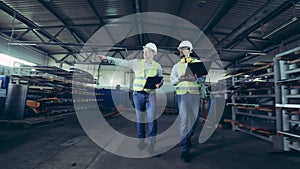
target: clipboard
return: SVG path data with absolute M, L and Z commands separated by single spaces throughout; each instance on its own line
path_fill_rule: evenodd
M 149 77 L 147 78 L 146 83 L 144 87 L 144 88 L 149 89 L 156 89 L 155 83 L 156 84 L 160 83 L 163 78 L 162 76 L 155 76 L 153 77 Z
M 209 70 L 211 66 L 212 62 L 213 61 L 207 61 L 203 62 L 200 62 L 188 63 L 187 68 L 185 74 L 185 76 L 197 74 L 197 77 L 201 77 L 208 74 L 208 71 L 206 70 Z

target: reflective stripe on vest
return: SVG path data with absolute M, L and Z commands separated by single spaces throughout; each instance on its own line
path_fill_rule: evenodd
M 159 64 L 157 62 L 153 61 L 152 60 L 152 64 L 149 70 L 148 71 L 147 75 L 145 77 L 145 72 L 144 61 L 143 59 L 139 59 L 137 63 L 138 71 L 136 72 L 134 81 L 133 86 L 133 90 L 136 91 L 143 91 L 143 90 L 149 93 L 153 92 L 155 90 L 145 89 L 144 90 L 144 86 L 146 82 L 147 77 L 152 77 L 157 75 L 157 71 L 159 67 Z
M 176 94 L 180 95 L 185 94 L 188 92 L 191 94 L 201 94 L 201 86 L 203 85 L 196 83 L 198 82 L 185 81 L 181 81 L 176 87 Z M 179 76 L 184 75 L 186 70 L 185 63 L 179 62 L 177 66 L 178 77 L 181 77 Z M 192 60 L 193 63 L 196 60 Z

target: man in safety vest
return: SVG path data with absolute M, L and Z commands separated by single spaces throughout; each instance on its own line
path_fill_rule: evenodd
M 135 78 L 133 84 L 133 99 L 135 107 L 136 114 L 137 120 L 137 137 L 141 139 L 137 147 L 144 150 L 147 146 L 147 151 L 154 152 L 154 147 L 156 140 L 155 138 L 157 133 L 156 106 L 156 97 L 155 90 L 147 89 L 144 88 L 146 81 L 147 77 L 162 76 L 162 70 L 161 65 L 153 60 L 153 58 L 157 53 L 157 48 L 155 44 L 149 41 L 144 47 L 143 51 L 143 55 L 144 59 L 137 59 L 127 60 L 109 57 L 101 55 L 97 56 L 102 60 L 106 59 L 113 62 L 118 66 L 127 67 L 132 69 L 135 74 Z M 148 144 L 145 143 L 146 134 L 145 129 L 145 123 L 148 123 Z M 160 88 L 164 82 L 162 80 L 159 84 L 155 84 L 156 88 Z M 145 116 L 147 117 L 147 121 L 145 121 Z
M 197 77 L 195 73 L 195 75 L 191 75 L 185 76 L 186 71 L 188 63 L 199 62 L 201 61 L 190 57 L 190 54 L 193 49 L 193 47 L 190 41 L 185 40 L 180 43 L 178 49 L 180 53 L 181 60 L 173 66 L 170 78 L 171 83 L 176 87 L 176 93 L 178 102 L 179 116 L 179 122 L 180 126 L 179 127 L 180 133 L 181 159 L 185 162 L 189 162 L 190 160 L 191 137 L 193 134 L 195 128 L 198 123 L 199 114 L 201 110 L 200 107 L 201 92 L 202 84 L 205 80 L 205 77 Z

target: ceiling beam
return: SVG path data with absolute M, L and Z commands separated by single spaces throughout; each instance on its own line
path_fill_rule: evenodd
M 71 55 L 69 52 L 68 54 L 67 54 L 62 58 L 59 60 L 60 62 L 64 61 L 67 57 Z
M 210 35 L 218 44 L 220 41 L 212 32 Z
M 0 9 L 1 9 L 9 15 L 16 18 L 18 20 L 28 26 L 28 27 L 39 28 L 37 31 L 38 32 L 44 36 L 49 39 L 52 39 L 57 42 L 62 43 L 64 43 L 58 39 L 54 37 L 48 32 L 43 29 L 40 29 L 39 26 L 35 24 L 35 23 L 24 16 L 22 15 L 18 12 L 13 9 L 5 4 L 4 2 L 0 1 Z M 63 48 L 67 50 L 67 51 L 72 53 L 74 50 L 74 49 L 67 47 L 61 47 Z M 77 56 L 72 55 L 75 57 Z
M 246 38 L 246 39 L 255 49 L 260 50 L 260 48 L 251 40 L 247 37 Z
M 180 17 L 180 15 L 182 11 L 184 0 L 180 0 L 179 5 L 179 7 L 176 13 L 176 16 L 179 17 Z M 170 43 L 172 38 L 171 37 L 167 37 L 168 41 L 167 39 L 166 46 L 169 46 Z M 171 27 L 170 26 L 170 30 L 171 32 L 173 28 L 174 30 L 174 26 L 176 25 L 176 23 L 175 21 Z M 164 40 L 163 38 L 160 43 Z
M 269 1 L 265 4 L 252 15 L 248 18 L 241 24 L 235 29 L 219 43 L 215 46 L 218 48 L 228 48 L 233 44 L 234 44 L 241 39 L 243 39 L 247 36 L 252 32 L 261 26 L 261 24 L 267 23 L 275 17 L 279 15 L 287 9 L 292 6 L 294 1 L 288 0 L 271 0 L 273 1 Z M 300 0 L 294 0 L 298 2 Z
M 273 41 L 272 40 L 262 39 L 254 37 L 252 37 L 248 36 L 247 38 L 252 41 L 260 42 L 265 43 L 273 43 Z
M 34 27 L 22 28 L 23 27 L 18 28 L 14 28 L 14 30 L 10 29 L 0 29 L 0 32 L 4 32 L 21 31 L 25 31 L 29 29 L 41 30 L 42 29 L 48 29 L 65 28 L 72 29 L 76 28 L 93 27 L 97 27 L 100 25 L 98 24 L 77 24 L 75 25 L 65 25 L 49 26 L 41 26 L 37 28 L 38 27 Z
M 20 39 L 27 34 L 30 30 L 28 29 L 15 38 L 15 40 L 19 40 Z
M 179 17 L 182 11 L 183 7 L 184 0 L 180 0 L 179 5 L 179 7 L 176 13 L 176 17 L 177 15 Z
M 100 15 L 95 7 L 95 5 L 94 5 L 92 0 L 87 0 L 87 1 L 89 5 L 90 6 L 97 17 L 99 21 L 101 26 L 105 25 L 105 23 L 101 15 Z M 96 25 L 99 26 L 99 24 Z
M 36 35 L 36 37 L 37 37 L 41 40 L 39 41 L 45 42 L 43 38 L 39 35 L 37 31 L 33 29 L 33 30 L 30 31 Z
M 263 39 L 251 36 L 247 36 L 248 39 L 252 41 L 260 42 L 265 43 L 273 43 L 274 41 L 266 39 Z M 230 35 L 228 33 L 218 32 L 213 31 L 211 34 L 212 35 L 221 35 L 225 36 Z
M 229 62 L 233 62 L 233 60 L 229 59 L 220 58 L 221 61 Z
M 300 1 L 300 0 L 297 0 L 293 1 L 288 1 L 283 5 L 279 7 L 281 8 L 271 14 L 265 19 L 264 19 L 263 23 L 265 23 L 278 15 L 288 9 L 296 3 Z M 256 38 L 248 38 L 255 41 L 267 42 L 271 44 L 266 46 L 264 50 L 262 51 L 266 53 L 270 51 L 269 48 L 271 48 L 273 49 L 280 46 L 282 42 L 282 40 L 272 41 L 261 40 Z M 249 56 L 245 59 L 245 55 L 241 56 L 236 59 L 235 58 L 235 62 L 242 63 L 246 61 L 250 60 L 259 56 L 261 55 L 257 55 Z M 230 63 L 226 68 L 233 66 L 236 63 Z M 294 35 L 296 35 L 299 33 L 295 32 Z M 293 39 L 293 37 L 289 39 Z M 274 45 L 275 44 L 277 45 Z
M 239 0 L 224 0 L 223 4 L 220 6 L 208 22 L 205 26 L 202 31 L 206 34 L 209 34 L 213 29 L 222 19 L 230 10 L 236 3 Z
M 84 54 L 88 56 L 82 61 L 85 62 L 92 61 L 91 57 L 94 55 L 96 56 L 96 53 L 94 52 L 92 52 L 89 54 L 86 53 Z
M 117 51 L 121 56 L 124 60 L 125 58 L 125 56 L 119 51 Z
M 47 52 L 43 50 L 42 50 L 39 48 L 32 46 L 21 46 L 29 50 L 36 52 L 41 55 L 45 56 L 52 59 L 57 62 L 59 60 L 57 59 L 53 56 L 51 56 L 53 55 L 48 53 L 50 52 Z M 10 37 L 7 35 L 3 33 L 1 33 L 0 35 L 0 39 L 1 38 L 9 42 L 10 41 L 11 41 Z M 9 43 L 8 44 L 9 46 Z
M 202 33 L 198 34 L 194 41 L 191 43 L 197 44 L 199 40 L 201 40 L 206 35 L 211 34 L 213 29 L 222 19 L 230 10 L 237 2 L 239 0 L 224 0 L 222 4 L 213 15 L 206 25 L 204 27 L 202 30 Z M 216 42 L 219 43 L 220 41 Z
M 100 15 L 98 11 L 95 7 L 96 5 L 95 6 L 92 0 L 87 0 L 87 1 L 89 5 L 90 6 L 97 17 L 100 23 L 101 24 L 96 25 L 98 26 L 95 30 L 88 38 L 89 39 L 103 26 L 105 25 L 105 23 L 102 16 Z M 104 27 L 105 31 L 106 31 L 113 42 L 115 42 L 111 34 L 107 28 L 108 27 Z
M 55 38 L 66 28 L 64 27 L 60 29 L 54 36 Z M 49 40 L 49 42 L 53 41 L 51 40 L 53 39 Z
M 300 31 L 296 32 L 291 37 L 283 42 L 287 45 L 299 40 L 300 38 Z M 270 45 L 266 48 L 265 48 L 264 52 L 267 53 L 271 51 L 277 49 L 275 48 L 280 48 L 282 45 L 283 41 L 279 41 L 275 42 L 275 45 Z M 236 60 L 238 64 L 240 64 L 252 59 L 253 59 L 260 56 L 261 55 L 255 55 L 251 56 L 248 56 L 246 59 L 245 56 L 242 56 L 237 59 Z M 228 65 L 225 69 L 227 69 L 227 68 L 232 66 L 236 63 L 232 63 Z
M 135 20 L 138 24 L 137 23 L 137 28 L 139 33 L 138 37 L 139 41 L 139 44 L 143 46 L 144 44 L 144 38 L 142 34 L 142 27 L 140 23 L 141 23 L 141 18 L 138 16 L 134 18 L 137 20 Z M 143 1 L 139 0 L 133 0 L 133 8 L 135 13 L 137 14 L 141 13 L 142 9 L 141 8 L 141 2 Z
M 123 45 L 126 40 L 132 32 L 134 30 L 135 26 L 133 25 L 124 38 L 124 39 L 117 43 L 121 46 L 122 45 Z
M 79 34 L 76 30 L 72 30 L 72 29 L 67 27 L 66 25 L 69 25 L 69 23 L 67 23 L 66 19 L 64 19 L 59 15 L 58 15 L 56 11 L 54 11 L 46 1 L 42 0 L 38 0 L 43 6 L 44 7 L 52 14 L 61 22 L 65 25 L 67 29 L 73 36 L 75 40 L 77 40 L 75 36 L 79 37 L 82 42 L 86 42 L 86 39 Z M 74 33 L 75 35 L 72 34 Z
M 94 24 L 77 24 L 75 25 L 65 25 L 47 26 L 32 27 L 22 28 L 14 28 L 14 31 L 25 31 L 29 29 L 41 30 L 41 29 L 45 30 L 46 29 L 63 28 L 76 28 L 83 27 L 81 28 L 88 27 L 101 27 L 104 25 Z M 168 26 L 173 29 L 184 29 L 188 31 L 195 31 L 195 29 L 191 28 L 187 28 L 181 25 L 175 25 L 170 26 L 167 24 L 163 25 L 160 23 L 152 23 L 148 21 L 144 21 L 143 23 L 147 24 L 151 24 L 151 26 L 161 27 L 162 26 Z M 132 22 L 128 22 L 128 21 L 126 22 L 113 22 L 108 24 L 111 26 L 117 26 L 120 24 L 129 25 L 133 25 L 136 23 Z M 7 28 L 0 28 L 0 32 L 12 32 L 12 30 Z M 172 27 L 173 26 L 175 27 Z
M 50 53 L 46 51 L 41 49 L 34 46 L 22 46 L 22 47 L 27 49 L 31 51 L 33 51 L 39 54 L 47 57 L 52 59 L 57 62 L 59 60 L 57 59 L 53 56 L 51 55 L 53 54 L 48 54 Z M 6 34 L 2 33 L 0 33 L 0 38 L 1 38 L 7 41 L 8 42 L 7 45 L 11 45 L 9 43 L 11 40 L 16 40 L 14 39 L 15 38 L 11 39 L 11 37 Z M 18 35 L 17 39 L 19 37 Z M 26 34 L 25 32 L 24 34 Z

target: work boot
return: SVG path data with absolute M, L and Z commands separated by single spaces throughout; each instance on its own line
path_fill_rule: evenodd
M 155 152 L 154 147 L 155 147 L 155 143 L 148 143 L 147 152 L 151 154 Z
M 193 146 L 191 140 L 189 140 L 191 139 L 187 140 L 187 144 L 189 148 L 193 148 Z
M 185 163 L 189 163 L 191 159 L 190 154 L 189 152 L 182 152 L 181 155 L 181 160 L 185 162 Z
M 145 149 L 147 146 L 147 145 L 144 140 L 140 140 L 138 144 L 137 143 L 137 147 L 141 150 Z

